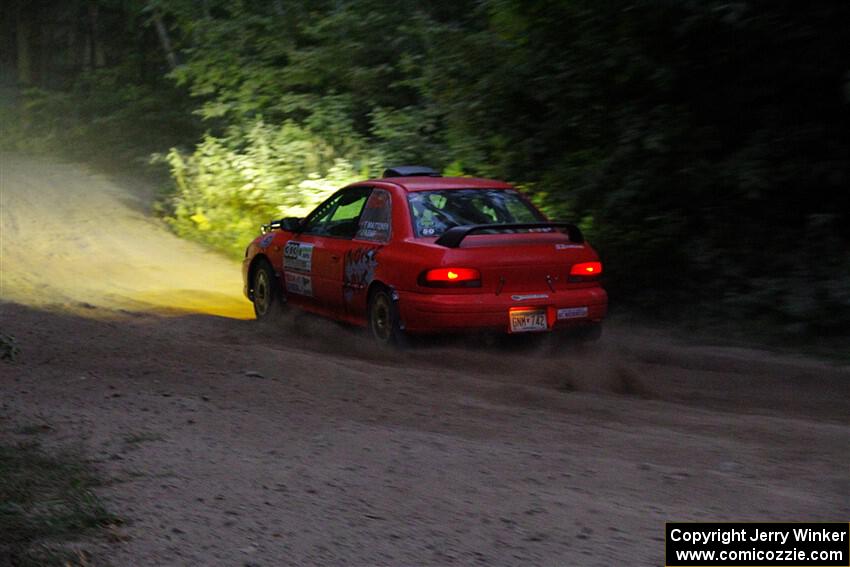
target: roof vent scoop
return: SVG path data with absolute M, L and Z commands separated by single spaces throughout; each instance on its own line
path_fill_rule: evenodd
M 394 177 L 428 176 L 429 177 L 441 177 L 440 173 L 431 168 L 423 166 L 398 166 L 385 169 L 382 176 L 383 178 Z

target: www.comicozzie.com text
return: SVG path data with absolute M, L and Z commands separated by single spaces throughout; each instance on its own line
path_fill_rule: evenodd
M 757 528 L 749 529 L 745 528 L 724 530 L 718 529 L 707 531 L 689 531 L 676 528 L 669 533 L 671 541 L 683 541 L 696 544 L 703 543 L 721 543 L 725 545 L 734 542 L 777 542 L 785 545 L 792 535 L 795 542 L 841 542 L 846 541 L 847 531 L 838 531 L 825 529 L 821 530 L 814 530 L 810 528 L 802 528 L 778 530 L 765 530 Z

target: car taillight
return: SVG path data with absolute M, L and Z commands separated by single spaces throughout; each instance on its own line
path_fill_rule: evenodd
M 589 277 L 602 275 L 602 266 L 601 262 L 585 262 L 583 263 L 579 263 L 572 265 L 570 272 L 570 276 L 578 276 Z
M 477 269 L 452 267 L 450 268 L 437 268 L 424 271 L 419 278 L 420 285 L 431 287 L 480 287 L 481 283 L 481 278 L 480 273 Z

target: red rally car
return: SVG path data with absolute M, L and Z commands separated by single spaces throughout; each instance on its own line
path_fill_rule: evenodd
M 356 325 L 367 326 L 378 343 L 399 343 L 407 333 L 420 334 L 493 329 L 509 333 L 544 332 L 581 327 L 587 337 L 598 337 L 607 308 L 607 295 L 598 280 L 603 268 L 597 254 L 574 224 L 550 221 L 510 184 L 486 179 L 442 177 L 429 168 L 408 166 L 388 169 L 382 178 L 355 183 L 337 191 L 304 219 L 285 218 L 263 226 L 263 233 L 248 246 L 243 264 L 244 291 L 260 320 L 275 313 L 285 304 Z

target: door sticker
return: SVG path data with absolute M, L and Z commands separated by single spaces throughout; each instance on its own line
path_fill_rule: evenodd
M 284 247 L 284 268 L 305 272 L 310 272 L 312 269 L 313 244 L 289 240 Z
M 359 239 L 367 240 L 386 241 L 389 239 L 390 225 L 388 222 L 365 220 L 361 220 L 360 227 L 356 237 Z
M 310 297 L 313 297 L 312 283 L 312 279 L 310 276 L 302 274 L 290 272 L 284 272 L 287 292 Z
M 375 189 L 369 197 L 360 218 L 358 231 L 355 238 L 362 240 L 369 240 L 379 242 L 386 242 L 390 240 L 392 211 L 390 192 L 380 189 Z
M 350 302 L 356 290 L 365 290 L 374 278 L 375 271 L 378 265 L 377 255 L 380 248 L 357 248 L 346 252 L 344 266 L 343 281 L 344 299 Z

